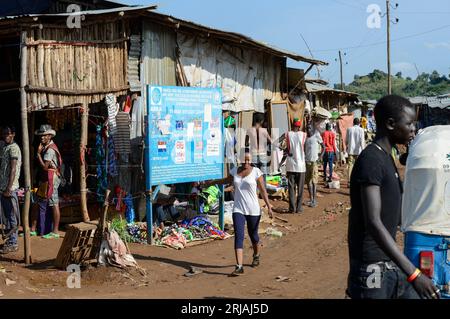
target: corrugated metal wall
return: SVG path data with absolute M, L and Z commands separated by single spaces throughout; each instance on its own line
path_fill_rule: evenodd
M 142 47 L 143 73 L 143 84 L 166 85 L 176 86 L 175 63 L 176 36 L 174 31 L 166 27 L 155 24 L 148 21 L 143 21 L 143 40 Z

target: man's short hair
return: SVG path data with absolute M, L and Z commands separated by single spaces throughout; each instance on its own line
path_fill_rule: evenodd
M 354 118 L 353 123 L 353 125 L 359 125 L 360 123 L 360 119 L 358 118 Z
M 330 123 L 326 123 L 326 130 L 331 130 L 331 124 Z
M 253 125 L 255 125 L 257 123 L 261 124 L 263 123 L 265 118 L 263 113 L 255 113 L 253 119 Z
M 403 97 L 396 95 L 387 95 L 380 99 L 377 103 L 374 109 L 375 120 L 377 127 L 381 127 L 388 120 L 386 119 L 392 118 L 398 120 L 406 107 L 414 108 L 413 107 L 412 103 L 407 99 Z
M 16 130 L 14 126 L 10 125 L 5 125 L 7 126 L 3 126 L 1 131 L 2 133 L 6 132 L 10 132 L 14 134 L 16 133 Z

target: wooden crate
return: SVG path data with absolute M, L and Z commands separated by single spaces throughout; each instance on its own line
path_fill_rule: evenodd
M 55 263 L 56 268 L 65 269 L 71 264 L 81 264 L 90 260 L 92 255 L 91 252 L 94 240 L 94 235 L 98 227 L 98 221 L 85 223 L 83 222 L 69 225 L 62 244 L 59 250 Z

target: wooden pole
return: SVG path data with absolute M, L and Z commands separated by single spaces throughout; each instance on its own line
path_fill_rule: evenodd
M 105 230 L 107 221 L 107 216 L 109 205 L 109 196 L 111 191 L 108 188 L 105 193 L 105 200 L 103 206 L 103 210 L 101 218 L 101 233 L 103 234 Z
M 82 112 L 81 117 L 81 127 L 80 150 L 80 190 L 81 196 L 80 200 L 81 210 L 84 222 L 90 221 L 89 217 L 87 205 L 87 195 L 86 172 L 86 163 L 85 158 L 86 148 L 88 136 L 88 117 L 89 109 L 87 105 L 83 105 L 81 109 Z
M 387 28 L 387 57 L 388 85 L 388 94 L 392 94 L 391 74 L 390 52 L 390 5 L 389 0 L 386 0 L 386 8 Z
M 29 224 L 29 216 L 31 193 L 30 194 L 31 186 L 30 158 L 27 111 L 27 100 L 25 88 L 27 81 L 27 48 L 26 46 L 27 32 L 22 30 L 21 37 L 21 52 L 20 56 L 21 64 L 20 90 L 21 100 L 21 115 L 22 133 L 23 155 L 23 169 L 25 181 L 25 199 L 22 211 L 22 218 L 24 230 L 24 257 L 26 265 L 31 263 L 31 248 Z

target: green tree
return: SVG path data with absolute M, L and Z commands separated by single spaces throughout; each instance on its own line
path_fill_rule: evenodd
M 395 76 L 391 77 L 392 83 L 392 92 L 406 97 L 421 96 L 421 95 L 430 96 L 450 93 L 450 79 L 443 75 L 441 76 L 437 71 L 433 71 L 431 74 L 425 73 L 420 74 L 414 81 L 411 77 L 403 78 L 399 71 Z M 353 82 L 346 86 L 345 89 L 352 92 L 358 93 L 361 99 L 379 99 L 387 93 L 387 74 L 380 70 L 376 70 L 364 76 L 356 75 L 355 74 Z M 340 88 L 340 86 L 336 84 L 335 88 Z

